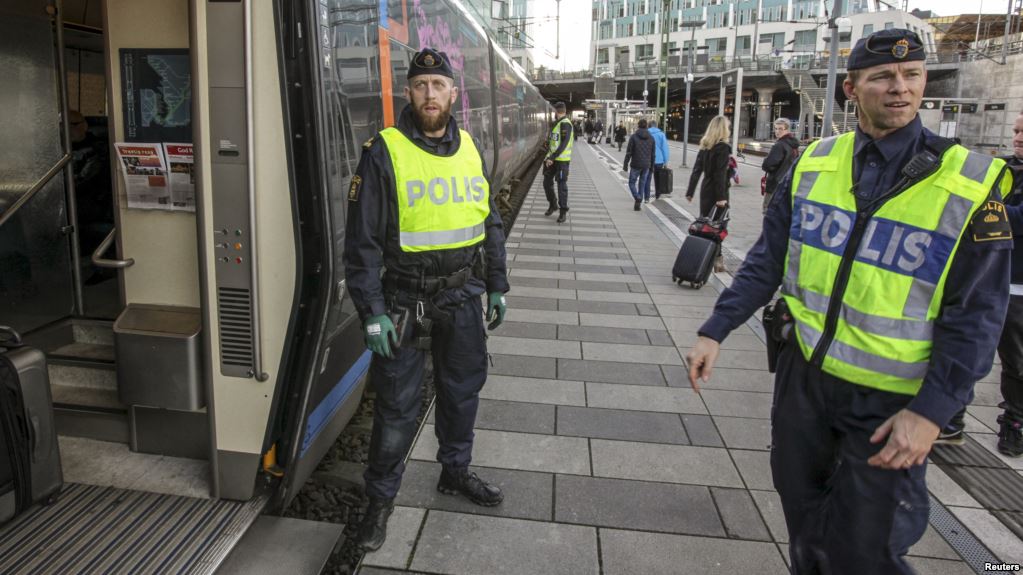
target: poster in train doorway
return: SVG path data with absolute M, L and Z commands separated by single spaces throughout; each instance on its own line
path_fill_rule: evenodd
M 171 206 L 174 211 L 180 211 L 195 212 L 195 184 L 193 146 L 189 144 L 163 143 L 168 169 L 168 175 L 171 199 Z
M 170 190 L 167 183 L 167 167 L 163 159 L 162 145 L 157 143 L 119 143 L 115 147 L 124 180 L 127 199 L 127 207 L 131 209 L 153 209 L 168 210 L 172 209 Z

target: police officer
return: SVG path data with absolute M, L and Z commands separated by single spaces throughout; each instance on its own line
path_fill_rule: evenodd
M 1006 212 L 1011 223 L 1015 246 L 1012 258 L 1009 308 L 999 344 L 998 351 L 1002 364 L 1000 380 L 1003 401 L 999 406 L 1005 411 L 996 419 L 999 426 L 997 448 L 1003 454 L 1012 457 L 1023 456 L 1023 112 L 1015 120 L 1013 126 L 1013 154 L 1002 158 L 1008 165 L 1014 181 L 1012 194 L 1005 201 Z
M 549 216 L 556 210 L 560 209 L 558 223 L 565 223 L 568 210 L 568 195 L 567 182 L 574 138 L 574 131 L 570 121 L 566 116 L 566 105 L 559 101 L 554 106 L 556 114 L 556 120 L 552 128 L 548 142 L 548 150 L 545 160 L 543 185 L 549 206 L 544 216 Z M 554 193 L 554 180 L 557 180 L 558 194 Z
M 779 357 L 772 417 L 772 473 L 788 526 L 792 573 L 913 573 L 903 556 L 925 531 L 929 512 L 924 463 L 940 428 L 972 398 L 974 383 L 989 371 L 1008 300 L 1011 233 L 1000 198 L 1010 190 L 1001 160 L 972 152 L 923 128 L 917 114 L 926 82 L 924 45 L 914 32 L 892 28 L 859 40 L 849 57 L 844 93 L 859 106 L 857 130 L 813 143 L 784 178 L 768 208 L 761 237 L 703 325 L 688 358 L 690 384 L 696 389 L 710 377 L 723 339 L 769 301 L 780 284 L 790 323 L 774 332 L 786 341 Z
M 386 526 L 404 469 L 403 461 L 416 431 L 426 352 L 432 352 L 436 400 L 435 425 L 442 468 L 437 489 L 444 494 L 460 494 L 483 507 L 502 503 L 502 491 L 469 471 L 479 393 L 486 379 L 487 359 L 481 295 L 488 293 L 487 317 L 491 330 L 502 322 L 506 312 L 504 293 L 508 290 L 502 222 L 493 200 L 479 148 L 468 133 L 459 129 L 450 111 L 458 95 L 447 55 L 426 47 L 411 59 L 404 96 L 411 102 L 403 109 L 396 126 L 385 129 L 364 145 L 363 156 L 351 184 L 344 256 L 348 288 L 363 323 L 367 347 L 373 352 L 369 382 L 376 394 L 368 465 L 364 477 L 369 504 L 356 540 L 365 550 L 377 550 L 386 538 Z

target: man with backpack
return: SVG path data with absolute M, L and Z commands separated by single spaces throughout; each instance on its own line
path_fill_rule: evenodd
M 650 121 L 648 133 L 653 137 L 655 144 L 655 157 L 653 171 L 647 179 L 646 185 L 644 189 L 644 202 L 649 203 L 651 179 L 655 188 L 655 200 L 663 195 L 667 196 L 671 194 L 671 189 L 662 189 L 657 179 L 659 171 L 663 169 L 670 156 L 666 135 L 659 129 L 656 121 Z
M 773 122 L 774 132 L 777 140 L 762 164 L 762 168 L 765 173 L 765 183 L 762 193 L 764 199 L 762 208 L 765 213 L 775 188 L 798 158 L 800 141 L 790 132 L 791 124 L 787 118 L 779 118 Z

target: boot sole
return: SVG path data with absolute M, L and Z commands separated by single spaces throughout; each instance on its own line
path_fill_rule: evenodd
M 383 545 L 384 541 L 381 541 L 379 544 L 373 545 L 366 543 L 357 543 L 357 547 L 361 550 L 365 552 L 373 552 L 379 550 Z
M 1008 449 L 998 446 L 998 451 L 1002 454 L 1008 457 L 1019 457 L 1023 454 L 1023 450 L 1016 450 Z
M 501 504 L 503 501 L 503 497 L 499 500 L 495 502 L 489 502 L 472 497 L 456 489 L 448 488 L 438 485 L 437 490 L 441 493 L 447 495 L 460 495 L 477 505 L 485 507 L 494 507 Z

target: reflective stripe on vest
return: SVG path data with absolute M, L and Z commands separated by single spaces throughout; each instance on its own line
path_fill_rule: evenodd
M 852 189 L 852 164 L 855 133 L 851 132 L 814 143 L 800 159 L 793 173 L 793 211 L 782 292 L 797 323 L 796 337 L 807 361 L 821 342 L 843 258 L 850 249 L 856 249 L 841 302 L 836 307 L 837 318 L 834 335 L 823 356 L 822 370 L 832 375 L 864 386 L 915 396 L 929 367 L 935 318 L 938 317 L 947 274 L 961 238 L 974 212 L 983 205 L 1001 172 L 1002 162 L 955 145 L 944 154 L 941 167 L 933 174 L 888 200 L 866 220 L 857 246 L 849 244 L 857 219 L 868 216 L 858 212 Z M 1007 193 L 1012 183 L 1002 178 L 1002 193 Z
M 560 144 L 560 127 L 562 123 L 568 123 L 569 129 L 569 139 L 564 151 L 554 160 L 567 162 L 571 160 L 572 149 L 574 141 L 574 130 L 568 117 L 566 116 L 554 124 L 549 139 L 547 157 L 549 157 L 556 151 Z
M 485 237 L 485 219 L 490 214 L 489 197 L 489 185 L 484 175 L 481 157 L 470 135 L 460 130 L 460 144 L 457 153 L 447 157 L 434 155 L 421 149 L 396 128 L 391 127 L 381 131 L 380 135 L 386 143 L 394 174 L 397 195 L 399 243 L 403 252 L 418 252 L 465 247 L 479 243 Z

